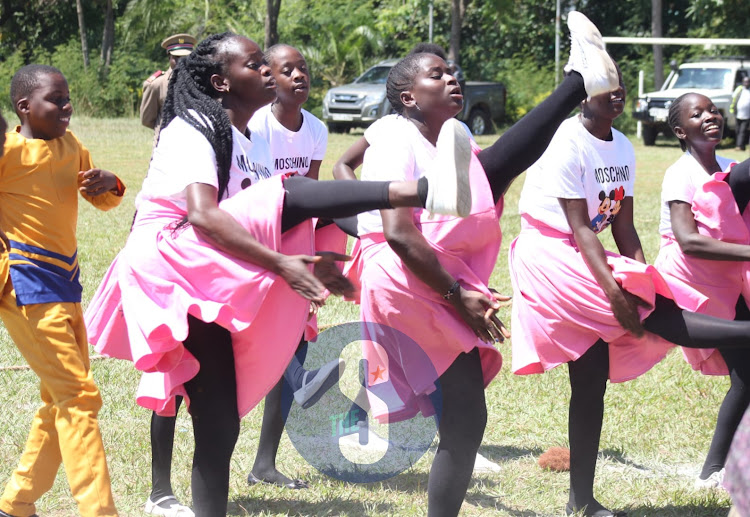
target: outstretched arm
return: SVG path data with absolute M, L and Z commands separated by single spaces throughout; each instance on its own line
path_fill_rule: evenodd
M 574 235 L 575 241 L 587 266 L 609 300 L 615 317 L 624 329 L 637 336 L 643 335 L 644 330 L 637 310 L 639 299 L 623 290 L 615 279 L 608 264 L 604 248 L 596 235 L 591 228 L 588 214 L 587 203 L 585 199 L 560 199 L 559 201 Z
M 743 261 L 750 260 L 750 246 L 734 243 L 725 242 L 699 233 L 690 204 L 682 201 L 670 201 L 670 210 L 672 231 L 682 251 L 686 255 L 704 259 L 726 261 Z

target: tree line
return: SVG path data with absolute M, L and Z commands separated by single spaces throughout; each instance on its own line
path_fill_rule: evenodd
M 279 41 L 299 47 L 308 60 L 315 79 L 309 109 L 316 112 L 326 88 L 348 82 L 380 59 L 404 55 L 414 44 L 428 40 L 430 3 L 433 9 L 433 41 L 442 45 L 463 68 L 468 80 L 502 81 L 508 86 L 510 119 L 521 116 L 554 88 L 555 0 L 121 0 L 0 0 L 0 65 L 4 80 L 0 98 L 9 108 L 8 85 L 13 72 L 24 64 L 35 62 L 56 65 L 68 76 L 77 112 L 100 116 L 128 116 L 138 111 L 142 81 L 154 71 L 166 67 L 165 53 L 158 44 L 169 34 L 187 31 L 200 39 L 212 33 L 229 30 L 243 34 L 267 46 Z M 561 0 L 562 15 L 574 8 L 583 12 L 608 36 L 650 36 L 660 31 L 664 37 L 747 37 L 750 2 L 740 0 Z M 632 91 L 638 68 L 646 70 L 651 87 L 654 83 L 654 48 L 643 45 L 618 45 L 608 48 L 622 68 Z M 666 62 L 702 55 L 739 55 L 748 49 L 679 47 L 656 48 Z M 567 55 L 567 38 L 562 38 L 561 56 Z

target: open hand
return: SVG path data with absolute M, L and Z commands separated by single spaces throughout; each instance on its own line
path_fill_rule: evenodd
M 351 282 L 344 276 L 336 264 L 337 261 L 347 261 L 351 260 L 351 256 L 341 254 L 332 252 L 318 252 L 317 255 L 319 259 L 314 265 L 314 274 L 325 286 L 333 295 L 340 295 L 349 296 L 353 294 L 354 288 Z
M 325 289 L 324 285 L 318 280 L 308 266 L 321 260 L 321 257 L 316 257 L 304 255 L 284 255 L 278 265 L 278 273 L 297 294 L 314 303 L 321 304 L 324 302 L 324 298 L 323 293 Z
M 495 313 L 503 306 L 503 302 L 508 302 L 511 298 L 494 292 L 492 299 L 477 291 L 460 288 L 453 304 L 460 316 L 481 340 L 488 343 L 501 342 L 510 337 L 510 333 Z
M 84 193 L 91 196 L 98 196 L 107 192 L 112 191 L 117 189 L 117 177 L 111 172 L 96 168 L 85 171 L 78 172 L 79 190 Z

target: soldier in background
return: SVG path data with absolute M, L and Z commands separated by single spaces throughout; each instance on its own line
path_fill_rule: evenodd
M 158 136 L 161 119 L 161 111 L 167 92 L 168 84 L 172 71 L 181 57 L 189 55 L 193 50 L 197 42 L 196 38 L 188 34 L 178 34 L 167 37 L 161 44 L 169 56 L 169 69 L 165 72 L 159 70 L 152 74 L 143 84 L 143 92 L 140 110 L 140 118 L 143 125 L 155 130 L 154 145 Z

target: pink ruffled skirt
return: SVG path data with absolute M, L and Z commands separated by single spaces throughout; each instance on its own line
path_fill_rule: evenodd
M 309 302 L 298 295 L 282 280 L 265 269 L 217 250 L 204 240 L 189 226 L 176 231 L 171 228 L 181 216 L 170 204 L 146 203 L 140 207 L 138 217 L 125 247 L 113 262 L 85 314 L 90 343 L 102 354 L 131 361 L 144 373 L 137 394 L 138 404 L 163 414 L 173 414 L 175 395 L 186 396 L 183 384 L 195 376 L 201 366 L 182 344 L 188 333 L 188 315 L 220 325 L 231 332 L 235 357 L 235 372 L 226 372 L 236 376 L 239 414 L 244 415 L 261 400 L 279 379 L 294 353 L 307 321 Z M 229 213 L 263 245 L 285 254 L 311 254 L 314 250 L 312 223 L 308 221 L 280 235 L 280 219 L 284 191 L 279 177 L 263 181 L 222 202 L 220 206 Z
M 512 371 L 520 375 L 540 373 L 580 357 L 600 339 L 609 344 L 609 379 L 613 382 L 623 382 L 643 374 L 665 357 L 672 344 L 649 332 L 639 339 L 625 331 L 614 316 L 608 299 L 589 269 L 570 235 L 557 231 L 524 215 L 521 233 L 510 246 L 509 261 L 514 294 L 512 313 Z M 657 294 L 675 300 L 680 307 L 694 311 L 706 304 L 706 298 L 678 280 L 663 276 L 653 267 L 607 251 L 607 260 L 617 282 L 626 290 L 644 300 L 652 307 Z M 642 307 L 639 311 L 642 321 L 654 310 Z

